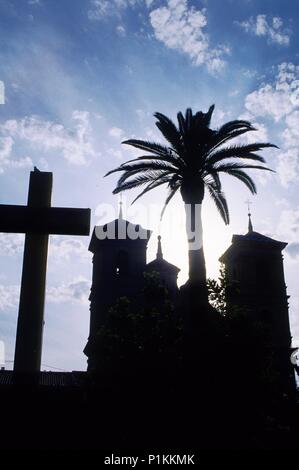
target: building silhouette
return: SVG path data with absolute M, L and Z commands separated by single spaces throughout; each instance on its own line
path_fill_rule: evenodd
M 161 242 L 161 236 L 158 237 L 158 246 L 156 259 L 147 264 L 146 257 L 147 245 L 152 232 L 143 228 L 139 225 L 133 224 L 123 218 L 121 205 L 118 218 L 102 226 L 95 227 L 88 250 L 93 253 L 93 266 L 92 283 L 90 295 L 90 325 L 89 338 L 93 338 L 100 326 L 104 324 L 110 307 L 119 297 L 126 297 L 140 304 L 144 301 L 142 294 L 144 283 L 144 273 L 155 272 L 159 274 L 160 281 L 166 286 L 169 291 L 170 296 L 174 299 L 178 292 L 177 277 L 180 269 L 166 261 L 163 257 Z
M 156 258 L 152 261 L 147 264 L 145 268 L 147 272 L 155 272 L 159 274 L 159 278 L 161 282 L 165 285 L 169 293 L 170 298 L 175 301 L 178 295 L 179 290 L 177 284 L 177 279 L 180 268 L 166 261 L 163 256 L 161 237 L 162 236 L 158 235 L 158 244 Z
M 249 212 L 248 232 L 244 235 L 233 235 L 232 243 L 219 260 L 225 267 L 225 273 L 227 281 L 226 298 L 228 312 L 235 307 L 247 310 L 253 322 L 259 322 L 268 332 L 268 344 L 273 350 L 274 360 L 282 376 L 282 381 L 289 384 L 291 388 L 295 390 L 294 372 L 290 359 L 292 338 L 290 329 L 287 288 L 285 283 L 282 252 L 288 243 L 275 240 L 253 230 L 252 220 Z

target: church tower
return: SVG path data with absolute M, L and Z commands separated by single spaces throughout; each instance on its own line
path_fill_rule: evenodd
M 232 287 L 227 289 L 226 297 L 227 307 L 236 305 L 247 308 L 253 320 L 260 322 L 265 325 L 270 333 L 272 348 L 277 366 L 283 383 L 290 389 L 295 389 L 294 374 L 290 359 L 292 339 L 290 329 L 288 306 L 288 297 L 285 283 L 282 252 L 287 245 L 287 243 L 276 240 L 254 231 L 251 219 L 251 214 L 249 213 L 248 233 L 244 235 L 233 235 L 231 245 L 221 257 L 219 261 L 224 264 L 228 283 Z
M 220 262 L 224 264 L 227 277 L 230 284 L 234 284 L 237 287 L 227 294 L 227 305 L 234 304 L 246 306 L 257 314 L 260 319 L 270 322 L 272 330 L 274 343 L 279 347 L 290 347 L 291 343 L 291 338 L 288 309 L 288 296 L 286 290 L 284 275 L 282 250 L 287 246 L 287 243 L 275 240 L 259 233 L 253 230 L 251 219 L 251 214 L 249 213 L 248 233 L 244 235 L 233 235 L 232 244 L 220 258 Z
M 96 334 L 99 327 L 104 323 L 109 306 L 114 303 L 116 299 L 123 296 L 132 297 L 138 295 L 142 291 L 143 281 L 143 275 L 146 265 L 146 256 L 147 244 L 151 235 L 151 231 L 144 229 L 139 225 L 134 225 L 123 218 L 121 205 L 118 219 L 112 221 L 102 226 L 98 226 L 94 229 L 89 247 L 89 251 L 93 252 L 93 270 L 91 291 L 89 299 L 90 303 L 90 337 Z

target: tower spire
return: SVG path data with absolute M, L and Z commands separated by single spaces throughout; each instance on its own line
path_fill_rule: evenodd
M 247 200 L 246 202 L 248 209 L 248 219 L 249 217 L 248 224 L 248 233 L 254 232 L 253 231 L 253 227 L 251 217 L 250 206 L 252 203 L 251 201 Z
M 158 247 L 157 252 L 156 259 L 160 259 L 159 260 L 163 259 L 162 247 L 161 242 L 161 235 L 158 235 Z
M 248 225 L 248 232 L 251 232 L 249 233 L 253 232 L 253 227 L 251 219 L 251 213 L 248 213 L 249 220 Z

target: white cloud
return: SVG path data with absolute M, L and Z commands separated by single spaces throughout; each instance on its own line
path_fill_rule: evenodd
M 65 236 L 52 235 L 50 239 L 49 250 L 49 257 L 56 261 L 63 262 L 73 259 L 77 261 L 83 260 L 89 260 L 91 256 L 85 243 L 80 239 L 75 237 L 69 238 Z M 0 256 L 14 256 L 23 252 L 25 234 L 0 233 Z
M 4 233 L 0 233 L 0 256 L 9 256 L 18 254 L 22 253 L 24 244 L 24 239 L 25 235 L 21 234 Z
M 125 134 L 123 130 L 117 127 L 112 127 L 111 129 L 110 127 L 109 134 L 110 136 L 118 139 L 122 138 L 124 135 Z
M 28 157 L 23 157 L 17 160 L 11 158 L 12 149 L 14 144 L 14 141 L 11 136 L 0 136 L 0 174 L 4 173 L 5 170 L 9 168 L 29 168 L 33 166 L 32 160 Z
M 245 21 L 241 22 L 236 22 L 240 26 L 248 33 L 254 34 L 259 37 L 265 37 L 269 43 L 274 43 L 285 46 L 289 45 L 290 39 L 290 31 L 283 28 L 283 20 L 279 17 L 274 17 L 267 19 L 267 16 L 261 14 L 256 16 L 256 18 L 252 17 Z
M 286 114 L 291 111 L 292 105 L 288 96 L 284 93 L 275 89 L 272 85 L 268 84 L 261 87 L 260 89 L 253 92 L 246 97 L 245 106 L 249 111 L 258 116 L 264 116 L 269 115 L 277 121 Z
M 91 256 L 86 245 L 81 240 L 74 237 L 70 238 L 60 237 L 62 236 L 52 235 L 49 247 L 49 257 L 50 257 L 60 262 L 63 262 L 67 260 L 74 259 L 77 261 L 82 260 L 90 260 Z
M 238 119 L 243 120 L 250 121 L 253 126 L 256 130 L 248 132 L 245 134 L 233 140 L 236 143 L 244 143 L 248 144 L 256 142 L 268 142 L 269 140 L 268 134 L 268 130 L 267 126 L 263 123 L 255 120 L 255 118 L 250 112 L 246 112 L 239 115 Z
M 291 63 L 282 63 L 278 68 L 278 73 L 274 82 L 270 84 L 264 84 L 258 89 L 247 95 L 245 102 L 246 109 L 256 116 L 267 116 L 271 117 L 276 121 L 278 121 L 294 110 L 299 103 L 298 97 L 299 95 L 299 67 Z
M 53 150 L 59 151 L 68 162 L 75 165 L 84 165 L 88 163 L 88 157 L 93 157 L 95 154 L 91 141 L 91 129 L 89 112 L 75 110 L 72 114 L 72 118 L 74 125 L 72 129 L 68 129 L 64 125 L 49 121 L 44 120 L 38 116 L 27 116 L 19 120 L 7 120 L 4 124 L 0 125 L 0 132 L 4 137 L 3 158 L 7 160 L 7 153 L 11 150 L 16 139 L 27 141 L 33 146 L 46 152 Z M 31 159 L 19 160 L 19 165 L 32 164 Z M 0 169 L 1 167 L 1 155 L 0 157 Z M 18 163 L 14 162 L 15 166 Z
M 268 142 L 268 130 L 265 124 L 263 123 L 253 121 L 252 124 L 256 130 L 255 131 L 246 133 L 245 136 L 246 140 L 248 144 L 256 142 Z
M 284 131 L 283 134 L 283 139 L 286 146 L 291 147 L 295 147 L 298 145 L 299 141 L 299 110 L 296 110 L 287 116 L 285 121 L 287 126 Z
M 264 84 L 259 88 L 246 96 L 245 103 L 246 112 L 249 120 L 254 122 L 257 117 L 261 117 L 272 118 L 277 125 L 277 129 L 274 128 L 276 143 L 280 144 L 282 150 L 279 154 L 275 152 L 277 156 L 277 172 L 282 186 L 288 187 L 290 183 L 294 183 L 299 181 L 299 66 L 292 63 L 283 63 L 278 66 L 278 72 L 275 78 L 272 82 Z M 265 140 L 264 136 L 260 135 L 261 140 Z M 261 129 L 263 134 L 265 127 Z
M 90 4 L 90 8 L 88 11 L 88 18 L 91 20 L 98 21 L 102 20 L 107 17 L 116 16 L 120 16 L 120 12 L 125 9 L 129 7 L 133 7 L 138 4 L 142 4 L 145 2 L 147 7 L 150 7 L 154 0 L 95 0 L 91 0 Z
M 107 148 L 106 152 L 110 155 L 112 155 L 112 157 L 115 157 L 119 159 L 123 159 L 124 158 L 123 154 L 121 150 L 115 149 L 111 147 Z
M 299 181 L 299 148 L 291 148 L 283 152 L 278 155 L 278 161 L 277 170 L 281 183 L 284 187 L 288 187 L 290 182 L 291 183 Z
M 85 278 L 81 277 L 68 283 L 62 284 L 58 286 L 52 286 L 47 289 L 47 301 L 56 303 L 67 302 L 73 302 L 88 305 L 88 299 L 90 291 L 91 281 Z
M 151 11 L 150 15 L 150 19 L 156 38 L 165 44 L 168 48 L 176 50 L 189 56 L 193 64 L 199 66 L 205 64 L 210 72 L 219 72 L 225 65 L 225 60 L 222 58 L 229 53 L 229 49 L 222 45 L 216 48 L 211 48 L 208 35 L 204 30 L 207 24 L 205 10 L 198 10 L 193 7 L 188 7 L 187 0 L 168 0 L 167 5 Z
M 13 139 L 10 137 L 1 137 L 0 140 L 0 161 L 3 165 L 3 162 L 7 161 L 10 156 L 13 145 Z
M 116 28 L 116 32 L 120 35 L 118 36 L 125 37 L 126 35 L 126 30 L 124 26 L 120 25 L 119 24 Z
M 244 68 L 245 69 L 241 69 L 242 74 L 247 78 L 251 79 L 256 77 L 258 73 L 257 70 L 252 69 L 248 69 Z
M 88 18 L 91 20 L 99 20 L 111 13 L 113 10 L 113 8 L 110 1 L 106 0 L 93 0 L 91 3 L 91 7 L 88 12 Z
M 214 127 L 219 127 L 224 124 L 225 121 L 229 121 L 231 112 L 229 111 L 225 111 L 220 108 L 216 108 L 213 114 L 212 121 Z
M 276 232 L 277 232 L 278 237 L 282 238 L 290 243 L 297 243 L 299 234 L 299 206 L 296 208 L 287 207 L 281 212 L 280 216 Z
M 60 285 L 47 287 L 46 296 L 46 302 L 57 303 L 67 302 L 78 303 L 84 305 L 88 305 L 88 300 L 91 282 L 87 278 L 80 277 L 76 279 Z M 20 286 L 14 285 L 6 285 L 0 284 L 0 311 L 3 311 L 17 307 L 19 303 Z
M 9 286 L 3 285 L 0 284 L 0 311 L 4 311 L 8 309 L 14 308 L 18 305 L 19 299 L 20 286 L 13 285 Z

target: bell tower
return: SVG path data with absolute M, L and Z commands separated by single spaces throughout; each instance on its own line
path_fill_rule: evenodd
M 266 320 L 271 322 L 275 344 L 284 347 L 289 347 L 291 343 L 291 338 L 288 309 L 288 297 L 285 284 L 282 251 L 288 244 L 284 242 L 278 241 L 254 231 L 251 219 L 251 214 L 249 213 L 248 233 L 244 235 L 233 235 L 232 244 L 219 259 L 225 266 L 226 275 L 230 284 L 235 284 L 237 288 L 227 295 L 227 304 L 235 304 L 244 305 L 248 307 L 258 315 Z
M 270 332 L 272 348 L 284 384 L 290 384 L 291 388 L 295 387 L 294 375 L 290 360 L 291 348 L 291 338 L 288 307 L 288 297 L 285 283 L 282 252 L 287 245 L 287 243 L 276 240 L 254 231 L 250 211 L 249 213 L 248 233 L 244 235 L 233 235 L 231 245 L 218 260 L 225 265 L 225 271 L 229 285 L 234 287 L 227 289 L 226 300 L 228 309 L 234 305 L 247 308 L 254 321 L 262 322 Z
M 120 204 L 119 218 L 101 226 L 95 226 L 89 247 L 89 251 L 93 252 L 93 268 L 91 292 L 89 297 L 90 303 L 90 337 L 96 334 L 99 327 L 104 323 L 109 306 L 118 298 L 122 296 L 133 297 L 137 295 L 142 291 L 143 281 L 143 275 L 146 265 L 146 256 L 147 244 L 151 235 L 151 231 L 144 229 L 139 225 L 133 224 L 123 218 L 122 207 Z

